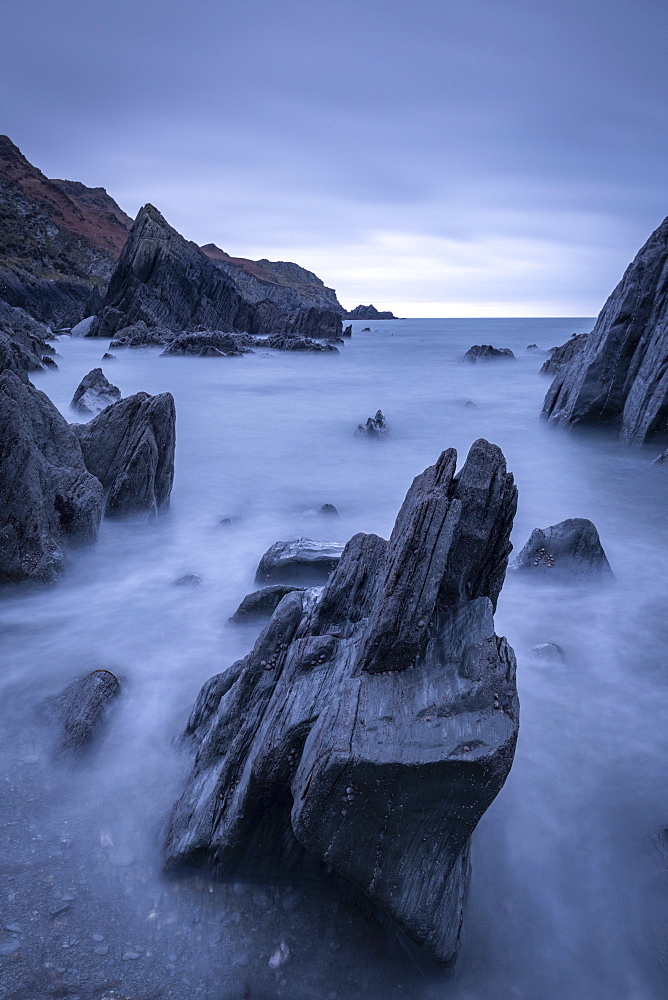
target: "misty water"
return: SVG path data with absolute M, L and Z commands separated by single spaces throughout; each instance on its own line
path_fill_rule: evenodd
M 49 589 L 5 592 L 0 599 L 1 677 L 0 996 L 21 1000 L 45 997 L 213 998 L 494 1000 L 511 997 L 581 1000 L 653 1000 L 667 993 L 668 869 L 660 834 L 668 822 L 668 573 L 668 473 L 648 460 L 658 451 L 631 450 L 605 434 L 562 433 L 538 418 L 548 379 L 538 373 L 544 357 L 525 350 L 533 342 L 546 349 L 591 328 L 591 320 L 429 320 L 354 324 L 354 336 L 337 355 L 260 352 L 239 359 L 160 358 L 158 349 L 119 351 L 104 372 L 124 393 L 172 391 L 177 407 L 176 474 L 170 509 L 158 518 L 103 522 L 98 545 L 74 553 L 63 579 Z M 248 651 L 260 628 L 226 624 L 244 595 L 254 589 L 256 563 L 273 541 L 298 536 L 345 541 L 358 530 L 388 535 L 409 483 L 448 446 L 457 447 L 461 461 L 479 435 L 501 445 L 521 494 L 513 537 L 516 552 L 532 531 L 569 517 L 589 517 L 597 526 L 616 578 L 612 585 L 567 585 L 508 576 L 499 603 L 495 627 L 516 649 L 521 710 L 520 735 L 511 776 L 474 834 L 472 875 L 458 962 L 450 972 L 415 963 L 395 935 L 339 896 L 334 886 L 216 884 L 203 874 L 165 880 L 160 871 L 160 829 L 183 784 L 190 760 L 173 746 L 202 683 Z M 51 763 L 48 730 L 35 714 L 35 705 L 83 672 L 108 667 L 124 679 L 124 692 L 95 751 L 73 770 Z M 61 339 L 59 369 L 33 378 L 71 421 L 68 403 L 81 377 L 99 363 L 107 342 Z M 512 347 L 518 361 L 472 366 L 458 359 L 475 342 Z M 354 438 L 354 428 L 381 407 L 393 432 L 383 443 Z M 556 641 L 568 654 L 566 664 L 536 660 L 532 645 Z M 290 950 L 290 959 L 277 971 L 268 962 L 282 940 Z M 203 577 L 199 587 L 174 586 L 188 572 Z M 324 502 L 338 507 L 339 520 L 317 513 Z

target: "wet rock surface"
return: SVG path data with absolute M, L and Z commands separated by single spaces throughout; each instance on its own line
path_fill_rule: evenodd
M 305 589 L 294 585 L 282 584 L 265 587 L 250 594 L 246 595 L 234 614 L 230 617 L 229 621 L 239 623 L 256 620 L 269 619 L 282 599 L 288 594 Z
M 300 337 L 289 335 L 276 335 L 267 338 L 263 343 L 264 346 L 283 351 L 299 351 L 322 352 L 338 353 L 338 349 L 334 344 L 328 343 L 322 343 L 310 338 Z
M 57 729 L 54 750 L 56 757 L 73 757 L 88 749 L 93 740 L 99 735 L 111 704 L 121 691 L 121 684 L 113 672 L 103 669 L 97 669 L 73 681 L 59 694 L 47 700 L 42 707 L 43 714 L 54 723 Z
M 390 432 L 387 422 L 381 410 L 378 410 L 374 416 L 367 419 L 366 424 L 359 424 L 354 434 L 359 437 L 364 437 L 372 439 L 382 439 L 388 437 Z
M 312 585 L 324 584 L 340 559 L 345 545 L 336 542 L 318 541 L 306 538 L 299 538 L 290 540 L 276 542 L 263 556 L 258 566 L 255 579 L 255 583 L 286 583 L 301 582 Z
M 68 546 L 89 543 L 96 539 L 103 506 L 103 486 L 86 468 L 77 436 L 44 393 L 22 382 L 14 372 L 6 371 L 0 375 L 0 582 L 50 582 L 62 572 Z
M 187 729 L 199 747 L 190 778 L 171 816 L 165 840 L 165 864 L 171 869 L 209 857 L 220 874 L 232 878 L 244 873 L 323 874 L 326 865 L 401 928 L 410 940 L 441 961 L 451 961 L 456 951 L 469 872 L 469 839 L 478 821 L 501 787 L 512 763 L 518 723 L 514 654 L 506 642 L 494 635 L 493 609 L 505 575 L 517 493 L 499 449 L 482 440 L 475 442 L 460 473 L 456 475 L 456 454 L 451 449 L 412 483 L 389 542 L 374 535 L 354 535 L 324 591 L 287 594 L 247 657 L 203 686 Z
M 155 513 L 168 504 L 174 477 L 175 413 L 174 401 L 170 392 L 152 396 L 143 392 L 139 392 L 108 407 L 85 425 L 71 425 L 78 436 L 86 467 L 103 485 L 105 492 L 105 512 L 109 515 L 124 515 L 142 513 Z
M 75 391 L 71 404 L 71 408 L 85 414 L 95 414 L 100 412 L 107 406 L 120 400 L 121 396 L 120 389 L 112 384 L 104 375 L 101 368 L 95 368 L 84 377 Z
M 610 426 L 625 441 L 638 444 L 666 434 L 668 430 L 668 221 L 667 218 L 643 246 L 606 302 L 583 349 L 564 365 L 547 392 L 542 415 L 560 426 L 596 424 Z
M 515 360 L 515 354 L 508 348 L 496 348 L 490 345 L 473 345 L 464 355 L 463 360 L 469 363 L 474 363 L 501 360 Z
M 567 342 L 550 350 L 550 356 L 543 364 L 540 370 L 540 374 L 548 374 L 553 375 L 557 373 L 570 361 L 584 350 L 590 335 L 586 333 L 582 334 L 574 334 Z
M 512 570 L 541 575 L 547 574 L 553 577 L 585 578 L 592 577 L 612 578 L 613 574 L 604 551 L 595 525 L 588 519 L 572 518 L 544 529 L 535 529 L 512 565 Z

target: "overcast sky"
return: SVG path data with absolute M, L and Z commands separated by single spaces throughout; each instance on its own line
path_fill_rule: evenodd
M 367 301 L 407 316 L 595 315 L 639 247 L 668 212 L 667 0 L 334 0 L 114 0 L 3 0 L 0 10 L 2 57 L 0 64 L 0 126 L 47 175 L 104 186 L 130 215 L 150 200 L 185 237 L 247 257 L 295 260 L 318 273 L 348 307 Z

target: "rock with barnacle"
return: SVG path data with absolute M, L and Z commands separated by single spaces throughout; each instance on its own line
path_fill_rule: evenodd
M 378 410 L 374 417 L 368 417 L 366 424 L 359 424 L 355 432 L 356 436 L 374 439 L 379 439 L 386 438 L 389 434 L 389 428 L 385 418 L 381 410 Z
M 469 843 L 477 823 L 504 783 L 512 762 L 519 723 L 514 654 L 505 640 L 494 635 L 493 612 L 506 570 L 517 493 L 500 449 L 481 439 L 474 444 L 461 471 L 456 474 L 456 452 L 449 450 L 410 487 L 389 541 L 361 533 L 351 539 L 324 589 L 288 592 L 247 657 L 208 682 L 201 691 L 186 732 L 196 754 L 187 784 L 169 819 L 163 852 L 167 869 L 211 861 L 223 878 L 291 878 L 336 873 L 400 926 L 412 941 L 442 962 L 454 959 L 469 875 Z
M 602 577 L 612 578 L 613 574 L 603 548 L 596 528 L 590 520 L 581 518 L 571 518 L 544 529 L 535 529 L 512 565 L 512 570 L 559 578 L 589 578 Z

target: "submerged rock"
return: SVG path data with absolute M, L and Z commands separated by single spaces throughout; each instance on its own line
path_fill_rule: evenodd
M 276 542 L 263 556 L 258 566 L 255 579 L 257 583 L 291 582 L 297 580 L 313 585 L 323 584 L 340 559 L 344 547 L 343 543 L 316 541 L 306 538 L 298 538 L 292 540 Z
M 279 584 L 262 588 L 246 596 L 228 621 L 237 623 L 270 618 L 280 602 L 287 594 L 305 590 L 295 585 L 283 585 Z
M 56 746 L 56 753 L 71 755 L 80 753 L 88 747 L 103 725 L 111 703 L 120 694 L 121 688 L 119 680 L 111 671 L 104 669 L 97 669 L 73 681 L 58 695 L 48 700 L 43 707 L 45 714 L 58 723 L 59 731 Z
M 76 390 L 70 405 L 72 409 L 85 413 L 98 413 L 109 405 L 121 399 L 121 393 L 119 388 L 110 383 L 104 375 L 101 368 L 96 368 L 87 374 L 82 380 Z
M 278 335 L 269 337 L 263 342 L 263 346 L 278 350 L 289 351 L 302 351 L 339 353 L 337 347 L 333 344 L 329 342 L 319 342 L 310 338 L 298 337 L 287 335 Z
M 605 425 L 611 427 L 627 442 L 639 444 L 668 434 L 668 217 L 643 246 L 606 302 L 582 351 L 564 365 L 548 390 L 543 407 L 543 416 L 560 425 Z
M 490 345 L 473 345 L 464 355 L 463 360 L 472 363 L 496 360 L 515 360 L 515 356 L 511 349 L 505 348 L 496 348 Z
M 565 652 L 561 646 L 555 643 L 548 642 L 534 645 L 530 650 L 535 658 L 544 662 L 559 662 L 563 663 L 567 662 L 567 657 Z
M 575 518 L 565 520 L 545 529 L 535 529 L 512 565 L 513 570 L 556 576 L 595 577 L 612 577 L 612 572 L 594 524 L 589 519 Z
M 139 392 L 108 407 L 86 425 L 72 425 L 79 439 L 86 467 L 104 486 L 106 498 L 106 514 L 111 515 L 124 515 L 145 512 L 156 512 L 168 504 L 174 476 L 175 422 L 174 400 L 170 392 L 152 396 L 144 392 Z
M 379 439 L 389 436 L 389 428 L 381 410 L 378 410 L 374 417 L 368 417 L 366 424 L 359 424 L 355 432 L 355 436 L 360 436 Z
M 137 348 L 163 346 L 175 338 L 175 334 L 158 327 L 149 327 L 144 320 L 139 320 L 131 325 L 121 328 L 110 342 L 110 348 L 119 348 L 124 347 Z M 96 329 L 94 326 L 88 334 L 90 336 L 97 336 Z
M 334 517 L 341 517 L 337 509 L 334 505 L 329 503 L 325 503 L 320 507 L 318 512 L 323 515 Z
M 202 577 L 196 574 L 190 573 L 180 577 L 174 581 L 174 586 L 199 586 L 203 581 Z
M 103 487 L 86 468 L 77 436 L 47 396 L 29 384 L 24 384 L 13 371 L 5 371 L 0 376 L 0 582 L 50 582 L 63 570 L 67 546 L 89 543 L 96 539 L 103 508 Z
M 469 875 L 469 842 L 477 823 L 502 786 L 512 763 L 518 726 L 514 654 L 505 640 L 494 635 L 493 609 L 505 574 L 517 493 L 499 448 L 478 440 L 458 476 L 455 453 L 451 449 L 412 483 L 389 542 L 374 535 L 355 535 L 322 593 L 296 591 L 284 598 L 248 656 L 204 685 L 186 730 L 199 748 L 188 783 L 170 818 L 163 851 L 167 868 L 209 860 L 227 878 L 325 873 L 325 869 L 343 878 L 399 925 L 411 940 L 441 961 L 454 959 Z
M 581 352 L 585 348 L 590 334 L 585 333 L 583 334 L 573 334 L 570 339 L 560 346 L 551 349 L 550 356 L 543 364 L 540 370 L 540 374 L 555 374 L 560 371 L 564 366 Z

